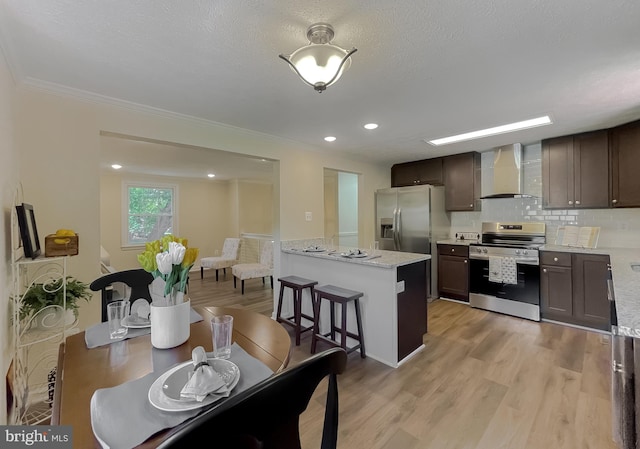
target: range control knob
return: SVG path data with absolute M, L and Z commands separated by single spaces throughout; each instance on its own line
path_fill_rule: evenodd
M 481 253 L 482 251 L 482 250 L 479 246 L 477 249 L 476 247 L 476 251 L 477 253 Z
M 486 254 L 488 252 L 487 248 L 482 248 L 482 252 Z
M 516 255 L 520 255 L 520 250 L 518 249 L 516 249 L 515 252 Z
M 523 255 L 527 255 L 528 253 L 528 251 L 527 250 L 523 250 L 522 253 Z

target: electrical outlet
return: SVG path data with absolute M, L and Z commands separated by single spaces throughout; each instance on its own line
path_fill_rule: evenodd
M 403 280 L 396 283 L 396 293 L 401 293 L 405 291 L 405 281 Z
M 305 220 L 308 221 L 312 221 L 312 212 L 308 211 L 306 212 L 305 213 Z

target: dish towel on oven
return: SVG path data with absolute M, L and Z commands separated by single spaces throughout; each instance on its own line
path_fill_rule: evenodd
M 502 282 L 505 284 L 517 284 L 517 266 L 515 258 L 511 257 L 502 257 Z
M 503 257 L 495 256 L 489 256 L 489 282 L 503 283 L 502 269 L 502 265 Z

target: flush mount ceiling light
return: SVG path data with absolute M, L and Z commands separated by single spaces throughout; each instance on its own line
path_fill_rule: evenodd
M 500 134 L 536 127 L 551 124 L 552 122 L 549 116 L 545 116 L 537 118 L 480 130 L 452 136 L 428 141 L 429 144 L 437 146 L 485 137 Z
M 116 170 L 118 170 L 122 168 L 122 165 L 118 164 L 112 164 L 111 167 Z
M 324 138 L 325 141 L 330 142 L 334 142 L 336 139 L 336 137 L 332 136 L 328 136 Z
M 298 49 L 288 56 L 280 54 L 279 57 L 287 62 L 290 66 L 301 78 L 305 82 L 321 93 L 329 86 L 335 83 L 350 66 L 351 62 L 350 56 L 357 51 L 354 47 L 348 51 L 330 43 L 334 36 L 333 27 L 326 23 L 317 23 L 308 27 L 307 34 L 309 44 Z

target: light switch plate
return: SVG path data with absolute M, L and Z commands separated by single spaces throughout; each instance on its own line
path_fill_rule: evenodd
M 396 283 L 396 293 L 401 293 L 405 291 L 405 281 L 403 280 Z
M 305 213 L 305 220 L 308 221 L 312 221 L 312 212 L 308 211 L 306 212 Z

